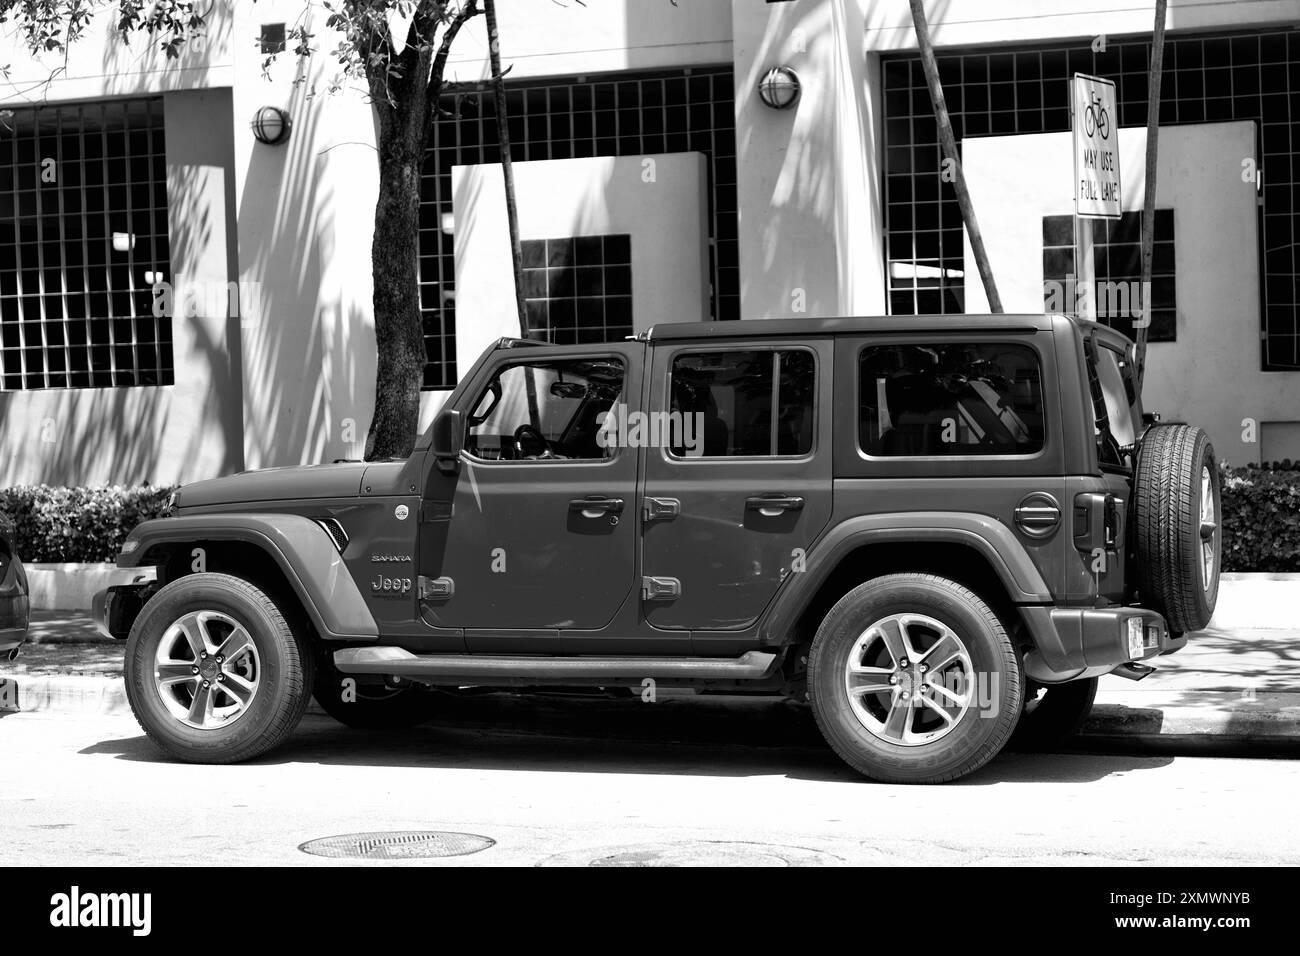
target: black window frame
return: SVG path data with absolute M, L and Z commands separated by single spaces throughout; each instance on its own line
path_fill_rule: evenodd
M 483 384 L 465 410 L 462 449 L 466 457 L 476 465 L 609 465 L 618 460 L 625 451 L 624 445 L 611 445 L 611 454 L 601 458 L 495 459 L 484 458 L 470 451 L 470 431 L 477 426 L 472 423 L 473 413 L 481 404 L 493 384 L 512 368 L 528 366 L 551 366 L 571 362 L 608 360 L 618 363 L 624 373 L 619 396 L 631 407 L 627 391 L 631 370 L 627 358 L 618 352 L 596 352 L 570 356 L 549 355 L 541 356 L 522 356 L 501 361 L 490 369 L 483 380 Z M 566 430 L 573 422 L 572 416 L 566 424 Z
M 734 352 L 771 352 L 775 354 L 797 351 L 808 354 L 812 361 L 812 413 L 810 447 L 806 452 L 790 455 L 676 455 L 669 446 L 661 449 L 665 458 L 675 463 L 707 463 L 759 461 L 793 462 L 811 460 L 818 453 L 819 401 L 819 388 L 822 371 L 816 350 L 804 344 L 785 342 L 772 343 L 743 341 L 704 346 L 684 346 L 672 349 L 664 359 L 664 392 L 658 408 L 666 412 L 673 412 L 673 372 L 677 362 L 682 356 Z M 773 391 L 772 399 L 774 426 L 779 397 L 779 387 Z
M 917 463 L 934 462 L 946 465 L 973 462 L 1029 462 L 1046 457 L 1052 449 L 1051 408 L 1046 385 L 1048 373 L 1046 355 L 1032 342 L 1024 339 L 947 334 L 941 335 L 894 337 L 880 341 L 864 341 L 853 351 L 854 403 L 853 444 L 861 460 L 873 463 Z M 1034 357 L 1038 372 L 1038 389 L 1042 419 L 1038 447 L 1032 452 L 982 454 L 906 455 L 873 454 L 863 443 L 864 426 L 861 416 L 866 378 L 863 373 L 865 357 L 873 350 L 895 348 L 904 346 L 920 347 L 989 346 L 1024 349 Z

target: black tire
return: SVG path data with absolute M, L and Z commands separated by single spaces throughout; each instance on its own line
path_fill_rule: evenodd
M 166 585 L 145 605 L 130 631 L 125 656 L 126 691 L 133 713 L 148 737 L 165 752 L 181 761 L 222 765 L 248 760 L 273 750 L 290 736 L 305 712 L 315 664 L 303 632 L 291 626 L 274 600 L 254 584 L 232 575 L 204 572 L 183 577 Z M 239 624 L 248 633 L 258 657 L 256 690 L 244 710 L 226 725 L 203 729 L 186 724 L 164 701 L 164 690 L 155 682 L 155 655 L 172 626 L 191 612 L 214 611 Z M 182 690 L 193 698 L 198 690 Z M 214 624 L 213 633 L 220 636 L 223 632 Z
M 1004 747 L 1020 716 L 1024 681 L 1018 655 L 1001 621 L 977 594 L 950 580 L 927 574 L 896 574 L 873 579 L 848 592 L 825 616 L 813 641 L 808 664 L 808 694 L 817 723 L 825 739 L 846 763 L 868 778 L 891 783 L 939 783 L 963 777 L 984 765 Z M 885 739 L 869 729 L 852 704 L 846 682 L 849 659 L 860 636 L 866 634 L 872 624 L 902 613 L 921 614 L 948 628 L 965 646 L 977 692 L 976 702 L 950 723 L 952 728 L 931 742 L 906 744 Z M 920 728 L 929 715 L 914 707 L 921 717 L 907 717 L 909 728 Z M 898 700 L 888 693 L 875 697 L 872 706 Z M 922 659 L 938 644 L 921 651 Z
M 1198 630 L 1209 624 L 1217 601 L 1221 562 L 1221 524 L 1220 477 L 1213 447 L 1203 429 L 1183 424 L 1156 425 L 1146 430 L 1140 446 L 1134 484 L 1134 545 L 1139 596 L 1143 604 L 1162 614 L 1175 634 Z M 1203 475 L 1207 477 L 1212 506 L 1213 526 L 1202 525 Z M 1208 544 L 1214 556 L 1208 577 L 1203 562 L 1202 544 Z
M 1022 715 L 1008 745 L 1009 749 L 1022 752 L 1053 752 L 1076 735 L 1092 709 L 1099 683 L 1097 677 L 1044 687 L 1035 696 L 1032 692 L 1026 698 Z
M 409 683 L 397 689 L 383 684 L 355 682 L 351 685 L 344 685 L 349 676 L 337 671 L 328 656 L 328 648 L 323 648 L 317 664 L 313 697 L 318 705 L 331 717 L 350 728 L 366 730 L 391 730 L 417 726 L 434 716 L 437 700 L 435 694 Z

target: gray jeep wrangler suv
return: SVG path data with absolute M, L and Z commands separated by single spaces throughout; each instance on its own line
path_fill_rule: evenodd
M 1089 710 L 1100 674 L 1144 677 L 1150 659 L 1176 650 L 1212 616 L 1219 581 L 1219 476 L 1212 447 L 1201 429 L 1144 417 L 1134 383 L 1132 343 L 1108 328 L 1056 315 L 755 320 L 658 326 L 625 342 L 565 346 L 501 339 L 463 378 L 408 460 L 271 469 L 196 483 L 179 490 L 171 516 L 141 523 L 126 539 L 118 565 L 156 568 L 155 581 L 110 589 L 95 602 L 102 629 L 127 641 L 127 691 L 142 728 L 165 751 L 185 761 L 232 762 L 261 755 L 290 736 L 310 698 L 348 726 L 396 727 L 429 718 L 436 688 L 690 688 L 702 693 L 779 693 L 809 702 L 825 738 L 849 765 L 877 781 L 940 782 L 966 775 L 995 756 L 1013 734 L 1042 747 L 1073 733 Z

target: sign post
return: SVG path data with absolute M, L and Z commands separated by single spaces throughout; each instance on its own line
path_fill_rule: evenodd
M 1079 316 L 1096 320 L 1096 279 L 1092 219 L 1119 219 L 1122 214 L 1118 141 L 1118 114 L 1115 83 L 1107 79 L 1076 73 L 1071 80 L 1071 110 L 1074 172 L 1076 300 Z

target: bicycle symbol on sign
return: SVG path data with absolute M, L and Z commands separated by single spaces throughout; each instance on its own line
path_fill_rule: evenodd
M 1091 100 L 1084 112 L 1084 124 L 1086 134 L 1090 137 L 1099 132 L 1102 139 L 1106 141 L 1109 137 L 1110 121 L 1108 111 L 1104 108 L 1100 95 L 1094 91 L 1091 96 Z

